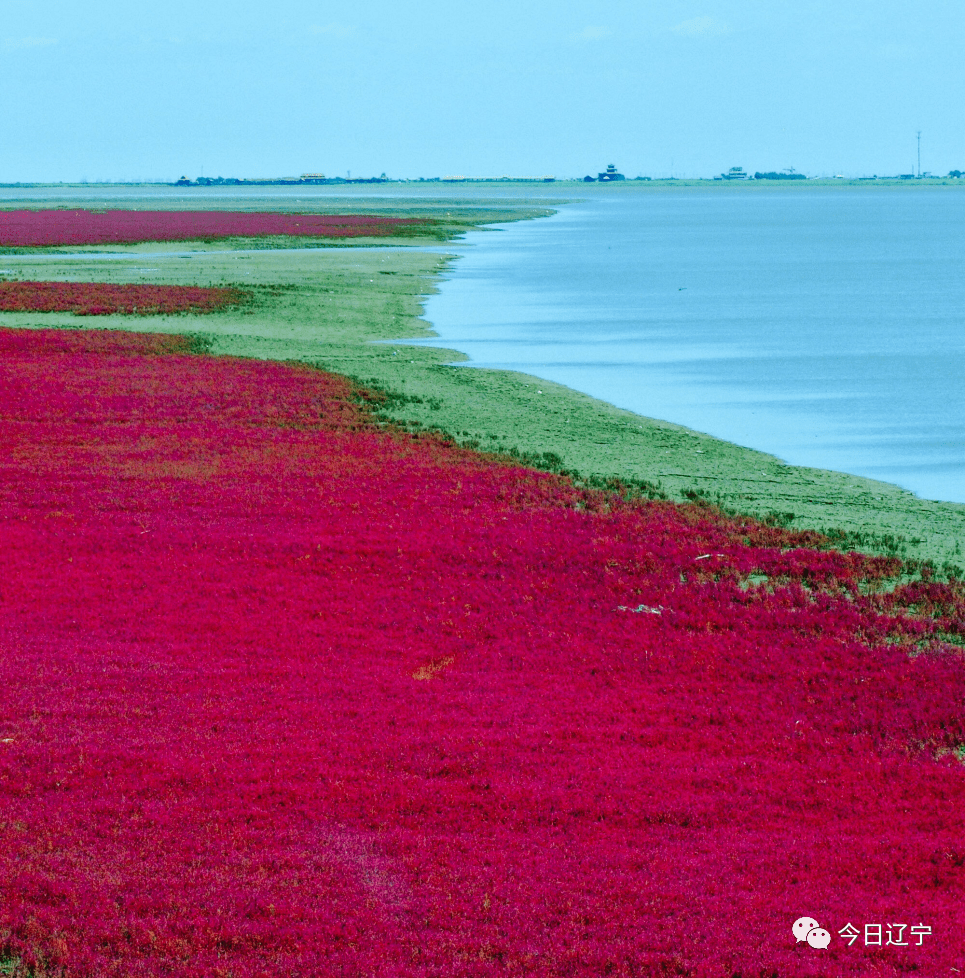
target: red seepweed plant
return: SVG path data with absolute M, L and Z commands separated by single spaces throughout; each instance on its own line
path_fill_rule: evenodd
M 7 954 L 27 965 L 77 976 L 501 975 L 772 976 L 944 975 L 961 966 L 965 859 L 965 779 L 957 755 L 963 743 L 962 587 L 925 582 L 887 590 L 894 563 L 799 547 L 793 534 L 666 503 L 630 503 L 440 442 L 373 428 L 344 378 L 278 364 L 189 356 L 181 339 L 102 333 L 0 331 L 0 932 Z M 826 950 L 796 942 L 790 926 L 809 915 L 832 934 Z
M 245 292 L 236 288 L 162 285 L 40 281 L 0 281 L 0 311 L 53 312 L 69 312 L 79 315 L 133 314 L 142 315 L 213 312 L 241 303 L 245 298 Z
M 212 211 L 72 210 L 43 209 L 39 210 L 0 210 L 0 247 L 7 248 L 46 246 L 78 246 L 108 244 L 129 244 L 144 241 L 216 240 L 234 237 L 284 236 L 338 238 L 361 237 L 383 237 L 424 232 L 435 223 L 425 218 L 396 218 L 379 215 L 342 215 L 268 212 Z

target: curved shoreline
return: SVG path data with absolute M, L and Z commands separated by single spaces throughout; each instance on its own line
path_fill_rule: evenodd
M 89 267 L 82 261 L 44 259 L 44 278 L 210 285 L 235 284 L 260 289 L 258 301 L 250 309 L 204 317 L 77 317 L 61 314 L 0 313 L 0 326 L 104 328 L 197 335 L 210 353 L 307 362 L 392 392 L 383 414 L 397 423 L 445 430 L 458 440 L 488 450 L 548 458 L 552 464 L 597 479 L 615 478 L 650 483 L 673 500 L 704 499 L 725 509 L 787 525 L 830 533 L 843 547 L 959 566 L 965 564 L 965 505 L 924 500 L 896 486 L 843 473 L 787 465 L 772 456 L 666 422 L 639 416 L 555 383 L 512 372 L 452 366 L 466 357 L 452 350 L 404 344 L 407 339 L 431 338 L 434 331 L 422 317 L 424 300 L 454 256 L 407 248 L 321 249 L 299 253 L 269 250 L 244 255 L 218 248 L 192 252 L 191 257 L 152 255 L 152 269 L 141 272 L 127 262 L 109 263 L 92 254 Z M 5 267 L 28 275 L 30 256 L 5 254 Z
M 440 337 L 426 342 L 468 353 L 472 366 L 518 371 L 568 386 L 646 417 L 664 420 L 778 457 L 789 464 L 852 473 L 905 488 L 922 498 L 965 503 L 965 399 L 959 377 L 965 366 L 960 327 L 963 293 L 952 256 L 964 239 L 958 218 L 965 215 L 965 201 L 896 194 L 837 199 L 825 191 L 805 198 L 702 197 L 629 195 L 616 207 L 615 195 L 561 209 L 551 218 L 503 226 L 500 234 L 470 235 L 453 248 L 463 257 L 425 307 Z M 900 232 L 914 218 L 916 238 Z

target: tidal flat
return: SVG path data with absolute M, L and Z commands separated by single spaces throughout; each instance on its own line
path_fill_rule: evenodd
M 423 317 L 424 301 L 453 262 L 443 242 L 461 233 L 488 233 L 487 224 L 542 216 L 553 201 L 546 193 L 519 206 L 467 198 L 395 201 L 330 200 L 324 209 L 376 211 L 392 216 L 432 216 L 438 221 L 426 238 L 370 241 L 359 238 L 332 248 L 323 241 L 274 241 L 269 248 L 250 241 L 99 246 L 65 253 L 49 249 L 0 255 L 0 275 L 6 278 L 242 287 L 252 298 L 244 308 L 203 316 L 79 316 L 61 313 L 1 313 L 0 326 L 106 329 L 191 334 L 211 354 L 306 363 L 353 378 L 382 394 L 379 417 L 411 429 L 436 429 L 480 450 L 517 455 L 543 467 L 571 472 L 594 485 L 614 481 L 677 501 L 697 501 L 799 530 L 819 530 L 844 548 L 957 567 L 964 562 L 960 545 L 965 536 L 965 505 L 924 500 L 893 485 L 843 473 L 788 465 L 775 457 L 696 432 L 670 422 L 642 417 L 552 382 L 510 371 L 460 368 L 466 357 L 452 350 L 406 345 L 405 340 L 431 338 L 435 333 Z M 133 198 L 113 206 L 160 206 L 152 198 Z

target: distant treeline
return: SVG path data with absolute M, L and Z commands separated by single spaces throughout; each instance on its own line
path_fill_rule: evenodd
M 181 186 L 269 185 L 297 185 L 360 184 L 381 183 L 390 182 L 383 173 L 380 177 L 360 178 L 325 177 L 321 175 L 304 175 L 300 177 L 278 178 L 250 178 L 198 177 L 193 181 L 183 175 L 174 185 Z
M 771 172 L 755 172 L 754 179 L 759 180 L 765 179 L 770 180 L 785 180 L 806 179 L 805 174 L 799 173 L 790 173 L 769 171 Z

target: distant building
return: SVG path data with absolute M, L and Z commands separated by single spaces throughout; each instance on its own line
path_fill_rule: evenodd
M 621 181 L 626 179 L 625 176 L 617 171 L 615 165 L 611 164 L 607 166 L 607 167 L 605 172 L 599 173 L 597 178 L 600 182 Z
M 749 175 L 744 171 L 742 167 L 731 167 L 730 170 L 722 174 L 721 177 L 715 179 L 734 180 L 743 180 L 748 179 Z

